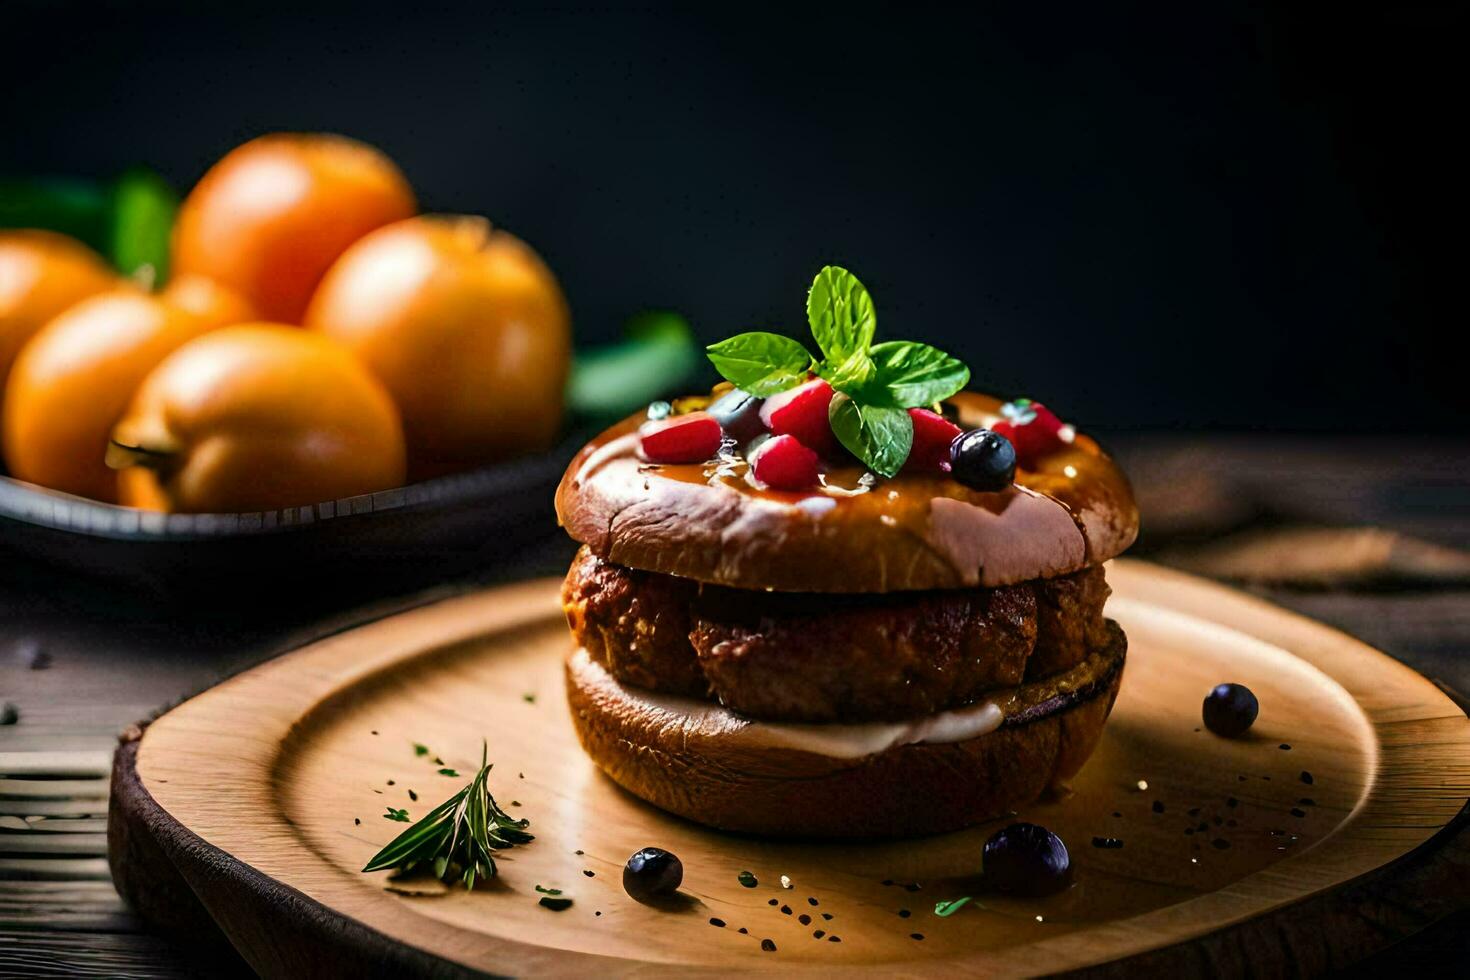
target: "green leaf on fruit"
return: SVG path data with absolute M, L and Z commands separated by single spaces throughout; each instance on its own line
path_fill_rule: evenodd
M 842 445 L 861 460 L 867 467 L 880 476 L 891 478 L 901 469 L 912 448 L 913 434 L 912 420 L 904 409 L 885 405 L 861 404 L 845 394 L 839 393 L 833 397 L 829 410 L 829 419 L 834 433 Z
M 876 367 L 876 382 L 896 406 L 903 408 L 926 407 L 949 397 L 963 389 L 970 376 L 969 368 L 948 354 L 927 344 L 903 341 L 891 341 L 873 346 L 871 353 L 872 360 Z
M 721 375 L 742 390 L 758 397 L 769 397 L 801 384 L 812 365 L 812 359 L 806 348 L 794 339 L 768 332 L 747 332 L 709 346 L 707 350 L 709 358 Z
M 931 406 L 963 389 L 971 374 L 961 361 L 927 344 L 895 340 L 873 345 L 877 321 L 872 298 L 861 282 L 845 269 L 828 265 L 816 276 L 807 298 L 808 323 L 823 357 L 814 363 L 803 345 L 792 339 L 768 332 L 744 333 L 707 347 L 708 356 L 721 375 L 738 388 L 758 397 L 769 397 L 800 385 L 813 371 L 837 392 L 829 407 L 829 420 L 840 443 L 880 476 L 891 477 L 900 470 L 912 449 L 913 423 L 906 410 Z
M 855 354 L 866 352 L 871 344 L 876 328 L 876 317 L 871 297 L 861 282 L 851 273 L 841 267 L 827 266 L 819 272 L 810 289 L 807 304 L 808 319 L 813 335 L 827 362 L 840 364 Z

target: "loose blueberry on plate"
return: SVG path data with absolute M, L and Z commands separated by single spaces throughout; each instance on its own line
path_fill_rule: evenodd
M 1012 484 L 1016 467 L 1016 452 L 1010 441 L 998 433 L 984 429 L 975 429 L 962 433 L 954 438 L 949 447 L 951 471 L 957 481 L 973 489 L 989 492 L 1003 490 Z
M 1051 894 L 1066 887 L 1070 880 L 1070 857 L 1062 840 L 1044 827 L 1028 823 L 1015 823 L 997 832 L 984 844 L 982 868 L 985 882 L 998 891 L 1022 896 L 1035 897 Z
M 728 436 L 744 444 L 766 430 L 760 416 L 763 400 L 737 388 L 727 392 L 709 406 L 708 411 L 720 424 Z
M 1247 731 L 1257 718 L 1259 710 L 1258 700 L 1251 690 L 1243 685 L 1232 683 L 1224 683 L 1214 687 L 1203 702 L 1202 709 L 1204 725 L 1212 732 L 1223 737 L 1237 737 Z
M 636 852 L 627 860 L 623 873 L 623 884 L 626 892 L 636 900 L 643 901 L 673 895 L 682 883 L 683 867 L 679 858 L 666 850 L 656 847 L 646 847 Z

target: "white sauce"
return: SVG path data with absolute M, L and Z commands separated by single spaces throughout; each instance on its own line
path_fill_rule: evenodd
M 616 691 L 619 699 L 635 703 L 639 711 L 679 723 L 689 732 L 708 737 L 718 737 L 751 747 L 790 749 L 837 759 L 857 759 L 901 745 L 954 743 L 978 737 L 998 729 L 1005 717 L 999 705 L 989 701 L 904 722 L 855 724 L 781 723 L 747 719 L 720 705 L 689 698 L 646 691 L 621 684 L 583 650 L 576 651 L 570 664 L 582 685 Z

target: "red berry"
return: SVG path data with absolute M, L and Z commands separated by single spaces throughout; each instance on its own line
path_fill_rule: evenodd
M 715 456 L 721 445 L 723 434 L 720 424 L 706 412 L 698 411 L 646 423 L 640 430 L 640 454 L 648 462 L 669 464 L 703 462 Z
M 1064 425 L 1059 418 L 1042 404 L 1024 399 L 1005 404 L 1002 409 L 1003 419 L 992 426 L 990 430 L 1003 436 L 1013 444 L 1019 464 L 1031 469 L 1040 458 L 1065 446 L 1068 441 L 1061 436 Z
M 830 426 L 828 411 L 834 391 L 825 380 L 816 379 L 767 399 L 761 407 L 760 416 L 763 423 L 775 435 L 792 435 L 804 445 L 822 455 L 829 456 L 836 450 L 836 441 Z
M 913 422 L 913 446 L 903 468 L 906 472 L 947 473 L 951 470 L 950 445 L 962 432 L 960 428 L 933 411 L 920 408 L 910 408 L 908 413 Z
M 765 441 L 751 455 L 749 461 L 757 480 L 773 489 L 790 490 L 806 489 L 816 484 L 818 476 L 818 455 L 790 434 L 776 436 Z

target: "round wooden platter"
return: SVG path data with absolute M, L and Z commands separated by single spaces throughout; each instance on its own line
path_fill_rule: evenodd
M 1074 855 L 1075 885 L 1052 899 L 1019 902 L 987 894 L 977 875 L 982 841 L 1004 821 L 945 836 L 886 843 L 775 842 L 717 833 L 664 814 L 620 791 L 585 758 L 573 737 L 562 692 L 561 664 L 570 646 L 553 582 L 526 583 L 446 600 L 336 635 L 249 671 L 173 709 L 118 754 L 112 857 L 123 892 L 161 917 L 187 923 L 193 898 L 262 974 L 342 973 L 390 967 L 409 973 L 655 974 L 760 969 L 789 973 L 846 970 L 891 974 L 1181 971 L 1313 972 L 1354 959 L 1464 902 L 1462 811 L 1470 794 L 1470 720 L 1429 681 L 1356 640 L 1237 592 L 1140 562 L 1113 562 L 1109 611 L 1131 638 L 1126 679 L 1101 745 L 1066 797 L 1043 799 L 1019 815 L 1058 831 Z M 468 894 L 358 870 L 405 825 L 383 817 L 391 806 L 416 818 L 451 794 L 477 763 L 483 738 L 489 746 L 492 791 L 511 814 L 529 816 L 534 843 L 501 853 L 499 878 Z M 623 860 L 646 844 L 674 850 L 686 867 L 680 902 L 657 908 L 636 903 L 621 888 Z M 1247 738 L 1226 741 L 1200 729 L 1201 697 L 1222 680 L 1245 682 L 1260 696 L 1261 716 Z M 574 904 L 560 913 L 540 906 L 536 886 L 561 889 Z M 976 898 L 949 918 L 934 914 L 936 900 Z

